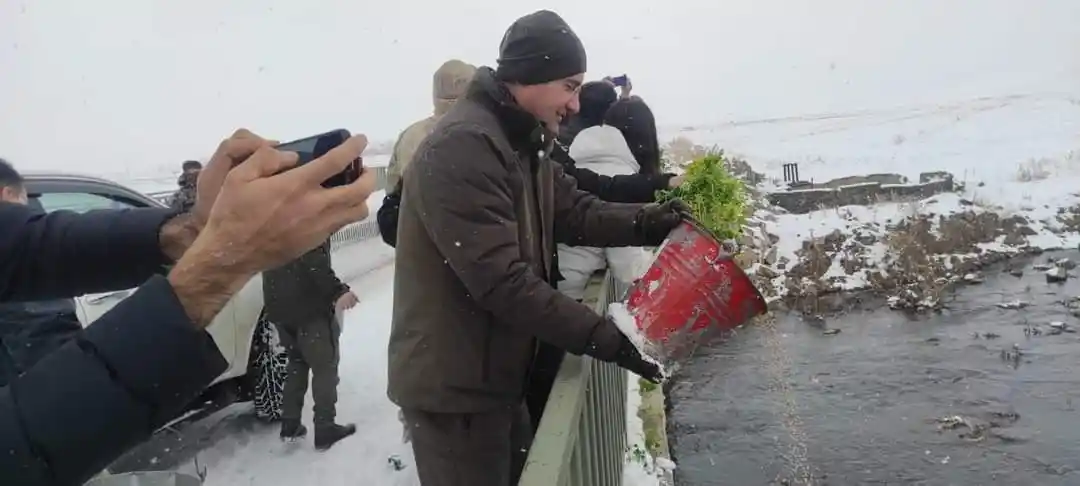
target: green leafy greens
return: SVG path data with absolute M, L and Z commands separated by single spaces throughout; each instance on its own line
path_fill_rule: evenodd
M 743 182 L 728 172 L 722 151 L 696 160 L 687 165 L 684 182 L 680 186 L 673 189 L 659 191 L 657 200 L 662 202 L 674 198 L 682 199 L 690 208 L 695 219 L 706 229 L 712 232 L 714 236 L 722 240 L 737 238 L 741 234 L 745 219 L 746 192 Z

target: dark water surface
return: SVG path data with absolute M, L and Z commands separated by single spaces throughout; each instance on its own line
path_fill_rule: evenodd
M 1080 277 L 1061 284 L 1047 284 L 1043 272 L 1032 269 L 1029 261 L 1021 278 L 1001 272 L 1001 267 L 987 269 L 985 283 L 960 288 L 945 313 L 910 318 L 881 304 L 864 304 L 846 314 L 827 318 L 824 327 L 842 330 L 833 336 L 793 314 L 777 316 L 774 330 L 756 326 L 702 349 L 684 366 L 669 393 L 668 426 L 678 485 L 740 485 L 795 484 L 836 485 L 1080 485 L 1080 333 L 1051 334 L 1050 321 L 1061 321 L 1080 330 L 1080 322 L 1061 301 L 1080 296 Z M 1021 310 L 1003 310 L 995 304 L 1018 299 L 1032 304 Z M 1028 325 L 1038 328 L 1039 335 L 1024 333 Z M 1054 254 L 1077 261 L 1077 253 Z

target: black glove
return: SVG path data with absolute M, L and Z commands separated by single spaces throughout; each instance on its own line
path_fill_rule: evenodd
M 657 363 L 645 359 L 630 340 L 626 336 L 622 336 L 622 340 L 619 351 L 615 358 L 614 363 L 618 366 L 631 372 L 655 384 L 660 384 L 664 377 L 659 365 Z
M 613 363 L 622 368 L 632 372 L 654 383 L 660 383 L 663 379 L 663 375 L 658 364 L 645 359 L 630 340 L 620 331 L 618 327 L 610 317 L 604 317 L 592 331 L 585 353 L 599 360 Z
M 384 198 L 383 202 L 377 213 L 377 222 L 382 240 L 388 245 L 392 247 L 396 247 L 396 242 L 398 223 L 398 215 L 400 208 L 401 197 L 400 196 L 400 184 L 397 192 L 388 192 Z
M 671 231 L 681 223 L 685 216 L 690 215 L 690 209 L 688 205 L 679 199 L 672 199 L 662 203 L 653 203 L 645 205 L 638 213 L 635 219 L 635 229 L 638 235 L 643 238 L 648 246 L 656 246 L 661 244 Z

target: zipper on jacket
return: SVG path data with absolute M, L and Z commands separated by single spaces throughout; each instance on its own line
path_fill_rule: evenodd
M 542 152 L 538 152 L 535 156 L 531 155 L 527 152 L 518 152 L 518 157 L 526 156 L 529 166 L 529 173 L 526 177 L 526 186 L 531 189 L 533 217 L 533 223 L 537 231 L 535 236 L 539 245 L 537 258 L 541 259 L 539 260 L 542 267 L 549 248 L 546 247 L 545 222 L 544 214 L 542 209 L 543 205 L 538 177 L 540 168 L 540 163 L 542 163 Z M 544 278 L 548 281 L 552 281 L 551 268 L 542 268 Z
M 482 351 L 483 354 L 482 359 L 481 378 L 483 383 L 488 383 L 490 380 L 490 370 L 492 358 L 492 349 L 491 351 L 494 331 L 494 327 L 492 323 L 488 322 L 483 340 Z

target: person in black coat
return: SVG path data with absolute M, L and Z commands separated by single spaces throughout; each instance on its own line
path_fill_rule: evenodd
M 558 139 L 564 146 L 569 147 L 573 142 L 579 132 L 589 127 L 601 125 L 608 109 L 621 97 L 629 96 L 629 89 L 624 89 L 623 96 L 616 95 L 614 83 L 606 79 L 599 81 L 593 81 L 586 83 L 581 86 L 579 98 L 579 112 L 565 118 L 560 127 Z
M 227 365 L 210 336 L 194 326 L 166 278 L 152 276 L 171 260 L 161 246 L 186 247 L 175 211 L 166 209 L 91 212 L 83 215 L 67 212 L 44 215 L 22 205 L 0 201 L 0 301 L 63 299 L 75 295 L 143 285 L 138 291 L 91 326 L 51 352 L 0 389 L 0 451 L 0 476 L 5 484 L 34 485 L 79 484 L 147 436 L 198 395 Z M 11 173 L 10 166 L 0 166 L 0 173 Z M 146 344 L 167 342 L 169 346 L 150 346 Z
M 70 341 L 49 354 L 0 390 L 0 473 L 3 485 L 80 485 L 174 417 L 228 366 L 205 328 L 226 303 L 256 273 L 301 255 L 344 225 L 367 216 L 366 198 L 375 188 L 374 172 L 368 172 L 346 190 L 332 194 L 319 183 L 344 169 L 365 149 L 366 139 L 356 136 L 324 157 L 295 170 L 280 173 L 295 164 L 297 155 L 273 150 L 271 143 L 243 129 L 222 143 L 201 177 L 199 198 L 190 214 L 155 208 L 40 214 L 21 204 L 0 202 L 0 302 L 52 299 L 138 286 L 138 290 Z M 8 163 L 2 163 L 0 177 L 21 179 Z M 167 277 L 157 275 L 164 265 L 175 262 Z
M 78 319 L 74 300 L 70 298 L 52 300 L 0 303 L 0 387 L 5 386 L 10 380 L 26 371 L 45 356 L 77 336 L 83 329 Z M 43 214 L 44 210 L 37 198 L 28 200 L 14 171 L 8 164 L 0 161 L 0 200 L 20 204 L 26 203 L 33 210 Z
M 331 261 L 331 242 L 328 240 L 295 260 L 263 273 L 264 309 L 267 319 L 275 325 L 281 344 L 286 350 L 289 360 L 287 377 L 284 387 L 280 437 L 284 440 L 296 440 L 306 436 L 307 428 L 301 424 L 301 413 L 310 382 L 313 405 L 314 440 L 316 449 L 325 450 L 337 442 L 356 433 L 356 425 L 351 423 L 340 425 L 335 422 L 339 375 L 341 323 L 338 319 L 345 311 L 359 302 L 349 286 L 342 282 L 334 272 Z

